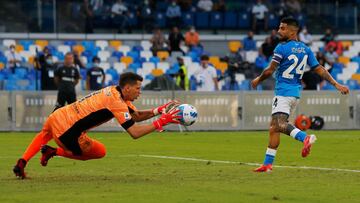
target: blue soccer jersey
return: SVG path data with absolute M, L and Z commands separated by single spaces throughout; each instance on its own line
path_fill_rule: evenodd
M 278 44 L 274 51 L 272 60 L 279 64 L 275 74 L 276 83 L 275 88 L 275 96 L 283 96 L 300 97 L 300 92 L 302 88 L 301 84 L 301 80 L 307 64 L 311 69 L 316 68 L 319 64 L 313 53 L 310 48 L 303 43 L 298 41 L 288 41 L 283 43 Z

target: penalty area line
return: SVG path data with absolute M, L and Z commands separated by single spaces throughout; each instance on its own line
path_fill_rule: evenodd
M 252 166 L 258 166 L 262 165 L 258 163 L 253 163 L 234 161 L 214 160 L 200 159 L 196 158 L 184 157 L 164 156 L 156 155 L 146 155 L 142 154 L 137 156 L 140 156 L 138 157 L 151 158 L 163 159 L 182 160 L 189 161 L 204 162 L 208 162 L 226 164 L 236 164 Z M 285 168 L 296 169 L 315 170 L 326 171 L 330 171 L 347 172 L 360 173 L 360 170 L 345 169 L 339 168 L 330 168 L 311 166 L 293 166 L 277 165 L 272 166 L 275 168 Z

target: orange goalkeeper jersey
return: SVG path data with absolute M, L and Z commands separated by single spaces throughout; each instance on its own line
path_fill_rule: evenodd
M 122 98 L 120 88 L 116 86 L 110 86 L 94 92 L 75 102 L 62 108 L 58 109 L 50 115 L 47 123 L 51 129 L 53 136 L 58 137 L 66 133 L 71 135 L 78 136 L 82 133 L 90 129 L 108 121 L 115 117 L 125 130 L 130 127 L 135 123 L 130 113 L 136 111 L 136 107 L 129 101 L 124 101 Z

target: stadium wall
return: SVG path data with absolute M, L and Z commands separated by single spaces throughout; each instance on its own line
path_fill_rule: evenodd
M 199 116 L 196 123 L 186 129 L 180 126 L 168 126 L 167 130 L 186 130 L 203 131 L 232 130 L 267 130 L 271 116 L 271 107 L 273 95 L 273 91 L 249 92 L 245 91 L 237 92 L 229 92 L 225 91 L 213 93 L 199 92 L 171 91 L 151 92 L 147 91 L 142 93 L 140 99 L 134 102 L 138 109 L 148 109 L 164 103 L 170 99 L 176 98 L 184 103 L 188 103 L 194 105 L 198 110 Z M 57 91 L 30 92 L 14 91 L 10 92 L 0 91 L 0 107 L 2 114 L 0 114 L 0 131 L 37 131 L 41 129 L 43 123 L 52 111 L 56 102 Z M 360 129 L 360 91 L 354 91 L 348 96 L 343 96 L 336 92 L 330 91 L 304 91 L 297 109 L 293 115 L 303 114 L 309 116 L 320 116 L 324 118 L 325 122 L 324 128 L 329 130 Z M 122 131 L 122 129 L 114 119 L 95 129 L 95 131 Z M 82 92 L 78 94 L 78 98 L 84 96 L 89 92 Z M 289 119 L 293 121 L 295 116 Z

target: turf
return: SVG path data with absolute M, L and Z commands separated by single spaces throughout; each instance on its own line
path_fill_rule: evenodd
M 90 133 L 90 136 L 99 140 L 107 146 L 107 156 L 101 160 L 78 161 L 57 157 L 49 161 L 49 165 L 45 168 L 39 165 L 39 154 L 31 160 L 27 167 L 27 173 L 30 178 L 23 180 L 16 179 L 11 170 L 16 161 L 33 137 L 35 133 L 0 133 L 0 202 L 44 202 L 48 203 L 63 202 L 137 202 L 249 202 L 253 203 L 264 202 L 360 202 L 360 173 L 353 172 L 335 171 L 308 170 L 296 168 L 275 168 L 272 173 L 259 174 L 252 172 L 253 166 L 241 164 L 205 162 L 152 158 L 137 156 L 142 154 L 196 158 L 201 159 L 262 163 L 267 143 L 267 132 L 258 132 L 202 132 L 180 133 L 160 133 L 149 135 L 137 140 L 132 140 L 126 133 Z M 302 144 L 288 137 L 283 135 L 276 159 L 276 165 L 291 166 L 308 166 L 360 170 L 360 131 L 317 131 L 318 140 L 309 157 L 305 159 L 300 156 Z

